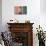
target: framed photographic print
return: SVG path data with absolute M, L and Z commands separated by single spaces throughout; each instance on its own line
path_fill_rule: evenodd
M 27 14 L 27 6 L 15 6 L 14 10 L 14 14 L 22 15 L 23 14 Z

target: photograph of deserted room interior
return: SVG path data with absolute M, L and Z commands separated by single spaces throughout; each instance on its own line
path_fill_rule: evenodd
M 46 0 L 0 0 L 0 46 L 46 46 L 46 20 L 45 22 L 46 18 Z

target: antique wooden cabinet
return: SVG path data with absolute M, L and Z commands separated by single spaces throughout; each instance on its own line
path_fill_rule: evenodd
M 14 40 L 16 44 L 17 43 L 22 44 L 17 46 L 33 46 L 33 30 L 31 29 L 33 29 L 32 25 L 34 24 L 32 23 L 6 23 L 9 25 L 8 29 L 9 27 L 9 31 L 11 31 L 12 35 L 13 42 Z

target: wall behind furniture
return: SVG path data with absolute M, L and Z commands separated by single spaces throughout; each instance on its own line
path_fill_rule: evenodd
M 1 30 L 6 31 L 8 30 L 8 27 L 7 22 L 12 19 L 16 19 L 20 21 L 18 22 L 25 22 L 25 20 L 30 20 L 31 23 L 34 23 L 33 28 L 33 37 L 34 35 L 33 40 L 33 44 L 34 46 L 38 46 L 38 40 L 36 36 L 36 26 L 37 28 L 40 23 L 40 16 L 39 18 L 40 14 L 40 0 L 2 0 L 2 21 L 3 29 Z M 27 7 L 27 15 L 15 15 L 14 12 L 14 7 L 17 5 L 23 5 L 21 6 L 26 5 Z M 37 39 L 37 40 L 36 41 L 36 39 Z
M 46 30 L 45 26 L 46 27 L 46 22 L 44 20 L 46 20 L 46 15 L 43 14 L 43 13 L 41 13 L 41 9 L 40 9 L 40 0 L 2 0 L 2 26 L 3 26 L 3 29 L 2 29 L 3 31 L 8 31 L 8 26 L 7 23 L 9 20 L 14 19 L 14 20 L 16 19 L 19 20 L 19 22 L 22 22 L 22 23 L 25 22 L 25 20 L 30 20 L 31 23 L 34 23 L 34 25 L 33 25 L 33 35 L 34 37 L 33 37 L 33 44 L 34 46 L 38 46 L 38 40 L 36 36 L 36 27 L 38 27 L 39 24 L 41 24 L 41 26 L 43 27 L 44 30 Z M 23 6 L 23 5 L 26 5 L 27 6 L 27 15 L 16 15 L 14 14 L 14 8 L 16 5 L 22 5 Z M 42 8 L 43 6 L 41 6 Z M 42 4 L 41 4 L 42 5 Z
M 45 15 L 46 11 L 46 0 L 40 0 L 40 5 L 41 13 L 44 13 Z
M 44 30 L 45 32 L 46 30 L 46 20 L 45 22 L 46 18 L 46 0 L 40 0 L 40 23 Z
M 2 31 L 2 0 L 0 0 L 0 31 Z
M 11 0 L 2 0 L 2 22 L 4 29 L 4 31 L 7 30 L 6 26 L 8 21 L 12 19 L 16 19 L 20 21 L 18 22 L 24 22 L 26 20 L 30 20 L 30 22 L 37 23 L 39 23 L 40 19 L 39 21 L 40 17 L 39 19 L 40 13 L 40 0 L 22 0 L 24 1 L 20 0 L 13 0 L 15 1 Z M 14 12 L 14 7 L 17 5 L 22 5 L 23 6 L 24 5 L 25 6 L 26 4 L 27 8 L 27 15 L 15 15 Z

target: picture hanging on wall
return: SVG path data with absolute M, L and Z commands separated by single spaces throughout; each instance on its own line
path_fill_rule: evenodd
M 27 6 L 15 6 L 14 10 L 14 14 L 20 15 L 27 14 Z

